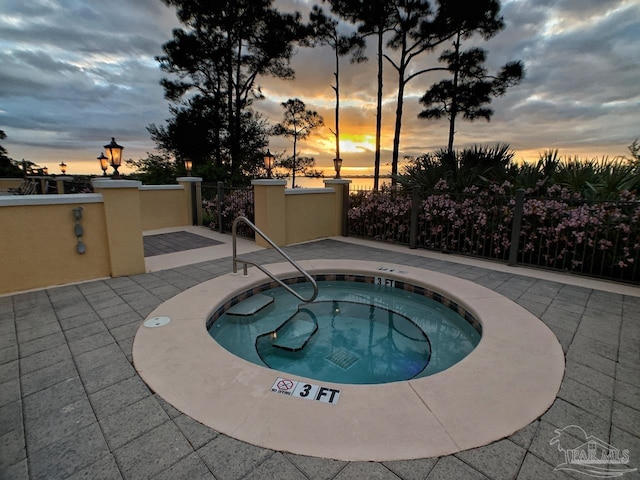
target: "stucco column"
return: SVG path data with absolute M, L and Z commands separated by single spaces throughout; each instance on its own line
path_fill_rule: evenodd
M 191 223 L 194 225 L 202 225 L 203 218 L 202 209 L 202 203 L 201 184 L 203 179 L 200 177 L 180 177 L 176 179 L 178 183 L 184 187 L 186 204 L 185 205 L 187 213 L 187 218 L 191 219 Z
M 45 176 L 39 176 L 35 178 L 37 179 L 37 180 L 40 185 L 40 191 L 43 195 L 47 193 L 46 184 L 47 186 L 47 180 L 51 177 Z
M 285 192 L 286 180 L 268 179 L 252 180 L 254 190 L 255 222 L 256 226 L 262 231 L 278 246 L 282 246 L 286 245 L 286 237 Z M 265 247 L 270 246 L 256 233 L 256 244 Z
M 325 179 L 324 181 L 325 187 L 334 189 L 336 197 L 335 200 L 335 214 L 334 227 L 335 235 L 348 236 L 347 222 L 349 186 L 353 180 L 347 179 Z
M 101 180 L 95 179 L 93 183 L 95 193 L 101 194 L 103 198 L 111 271 L 113 277 L 145 273 L 144 251 L 140 207 L 140 199 L 139 188 L 142 182 L 127 180 Z
M 70 176 L 62 175 L 60 176 L 55 176 L 57 191 L 58 194 L 65 194 L 65 181 L 72 181 L 74 177 Z

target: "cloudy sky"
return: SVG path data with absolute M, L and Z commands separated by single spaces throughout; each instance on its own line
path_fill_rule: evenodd
M 12 158 L 31 160 L 57 174 L 60 161 L 68 164 L 70 173 L 100 173 L 96 158 L 113 136 L 124 147 L 124 158 L 142 158 L 155 147 L 145 128 L 149 123 L 162 124 L 170 113 L 159 82 L 163 75 L 154 59 L 178 25 L 174 12 L 158 0 L 0 0 L 0 128 L 8 135 L 3 144 Z M 488 42 L 480 43 L 489 53 L 487 65 L 492 73 L 509 60 L 523 60 L 527 78 L 491 104 L 496 113 L 491 121 L 457 122 L 456 146 L 509 142 L 518 159 L 535 159 L 544 149 L 559 149 L 560 154 L 589 158 L 627 154 L 627 146 L 640 135 L 640 0 L 503 0 L 501 9 L 507 28 Z M 376 90 L 376 61 L 372 43 L 367 64 L 351 65 L 343 61 L 341 79 L 341 134 L 345 173 L 362 173 L 373 164 Z M 321 47 L 314 49 L 299 48 L 292 62 L 297 75 L 294 81 L 259 79 L 267 99 L 256 106 L 274 124 L 283 117 L 280 103 L 296 96 L 323 115 L 328 126 L 334 124 L 333 61 L 331 49 Z M 412 80 L 406 92 L 401 143 L 402 155 L 418 155 L 447 145 L 447 122 L 416 119 L 421 107 L 417 100 L 438 77 L 425 75 Z M 383 146 L 383 164 L 391 159 L 397 78 L 392 68 L 386 68 Z M 302 155 L 314 156 L 320 169 L 330 170 L 334 142 L 330 131 L 325 127 L 303 145 Z M 307 11 L 312 0 L 274 0 L 277 8 Z M 286 139 L 273 138 L 269 147 L 273 151 L 292 150 Z M 426 56 L 413 67 L 436 66 L 437 55 Z

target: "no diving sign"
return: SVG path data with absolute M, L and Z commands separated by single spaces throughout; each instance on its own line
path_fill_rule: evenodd
M 330 404 L 337 404 L 340 394 L 340 390 L 322 386 L 292 380 L 278 377 L 271 388 L 272 392 L 304 399 L 317 401 Z

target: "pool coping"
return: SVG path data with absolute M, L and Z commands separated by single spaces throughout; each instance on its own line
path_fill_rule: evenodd
M 213 429 L 248 443 L 275 450 L 312 456 L 354 461 L 390 461 L 441 456 L 484 445 L 508 436 L 540 417 L 555 401 L 564 373 L 564 354 L 555 336 L 544 323 L 525 309 L 500 294 L 467 280 L 419 268 L 382 262 L 318 259 L 299 262 L 302 267 L 315 274 L 346 273 L 381 276 L 407 282 L 439 292 L 465 307 L 482 323 L 483 337 L 474 352 L 453 367 L 429 377 L 381 385 L 350 385 L 321 382 L 275 371 L 240 359 L 219 346 L 205 331 L 207 317 L 221 304 L 243 291 L 270 280 L 262 272 L 252 267 L 248 277 L 228 274 L 195 286 L 160 305 L 149 317 L 168 316 L 172 322 L 160 328 L 140 327 L 132 344 L 134 365 L 145 382 L 174 407 Z M 273 393 L 271 387 L 279 376 L 340 390 L 339 402 L 335 405 Z M 299 272 L 286 262 L 266 266 L 270 271 L 281 277 L 299 276 Z

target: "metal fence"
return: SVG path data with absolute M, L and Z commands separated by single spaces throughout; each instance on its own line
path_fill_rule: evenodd
M 485 258 L 517 264 L 539 267 L 640 284 L 640 202 L 591 202 L 568 198 L 525 198 L 524 191 L 519 191 L 516 195 L 428 193 L 424 194 L 418 190 L 384 189 L 380 191 L 355 191 L 350 196 L 348 235 L 405 244 L 413 248 L 424 248 Z
M 202 183 L 201 187 L 203 208 L 203 224 L 222 233 L 231 233 L 233 220 L 239 216 L 246 216 L 251 222 L 255 222 L 253 187 L 233 187 L 227 186 L 222 182 L 217 183 Z M 256 236 L 252 229 L 244 225 L 240 225 L 237 230 L 237 234 L 244 237 L 253 239 Z
M 92 178 L 85 176 L 74 176 L 72 180 L 64 182 L 64 193 L 68 194 L 81 193 L 94 193 L 92 182 Z M 100 179 L 103 177 L 94 177 Z
M 572 272 L 609 279 L 640 283 L 640 269 L 638 265 L 640 258 L 640 202 L 617 202 L 613 201 L 591 202 L 573 199 L 541 198 L 522 199 L 522 224 L 519 231 L 516 262 L 522 264 L 543 267 Z
M 375 240 L 405 244 L 409 244 L 410 224 L 412 205 L 411 193 L 400 189 L 390 189 L 386 188 L 378 191 L 361 189 L 351 192 L 349 196 L 348 225 L 348 232 L 350 236 L 369 238 Z

